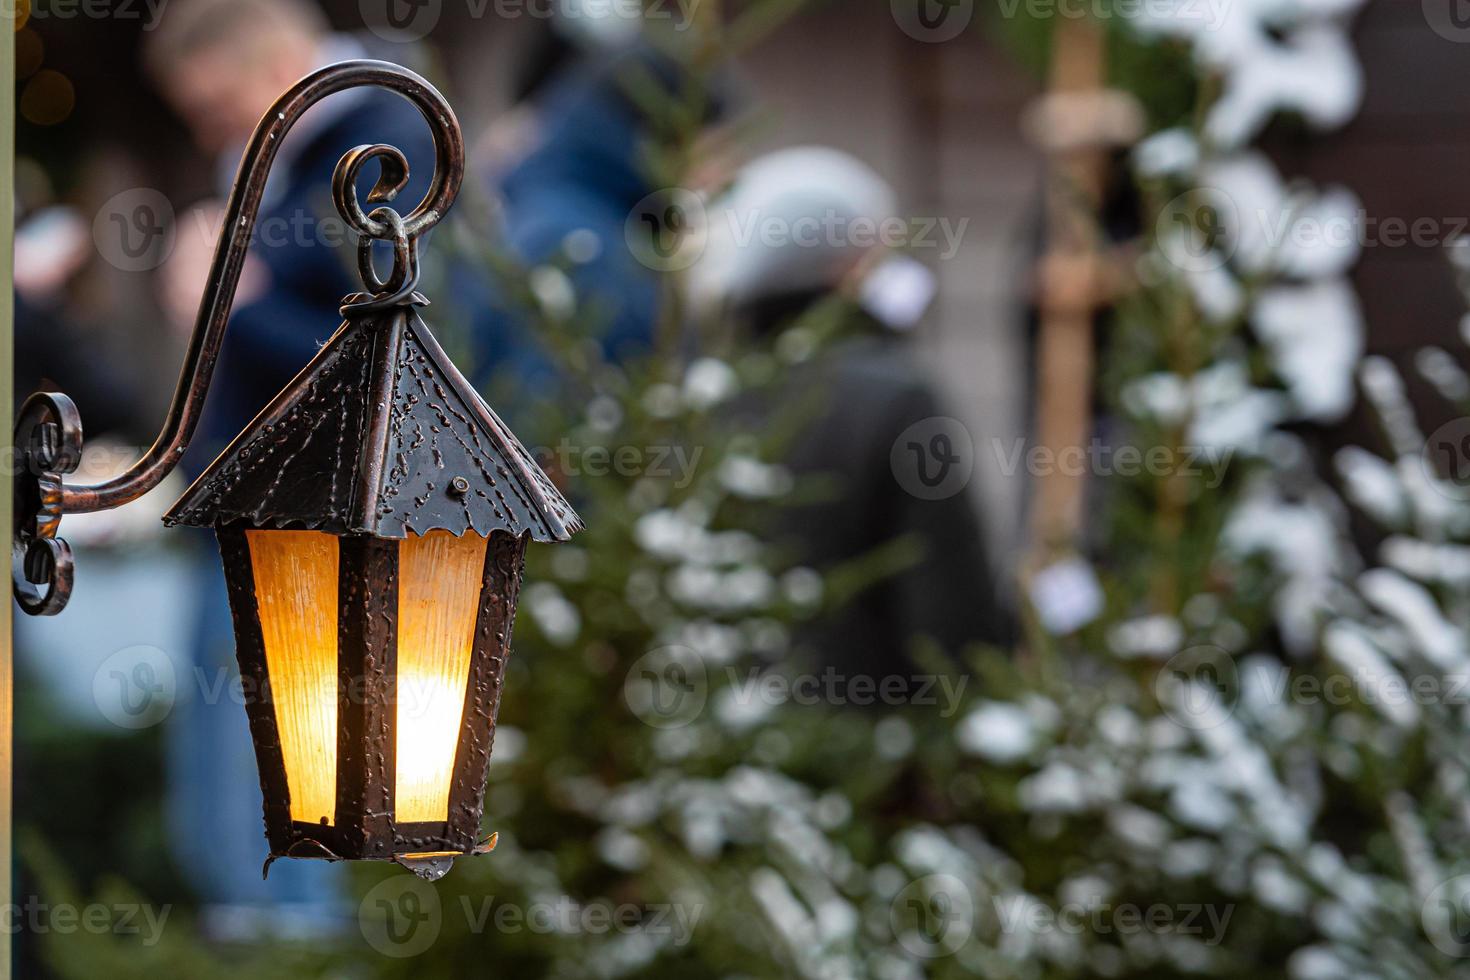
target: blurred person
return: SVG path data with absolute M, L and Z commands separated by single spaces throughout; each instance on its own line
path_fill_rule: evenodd
M 893 221 L 898 215 L 896 194 L 876 172 L 850 155 L 824 147 L 798 147 L 762 156 L 737 171 L 727 192 L 708 206 L 706 249 L 691 271 L 691 291 L 698 307 L 723 309 L 746 336 L 771 340 L 793 325 L 838 319 L 837 342 L 794 368 L 773 403 L 747 407 L 761 424 L 785 409 L 796 412 L 799 431 L 783 460 L 798 478 L 831 478 L 837 489 L 822 501 L 792 505 L 779 517 L 779 540 L 794 541 L 797 559 L 821 571 L 872 556 L 901 541 L 908 553 L 907 568 L 869 583 L 805 636 L 824 666 L 876 678 L 899 674 L 909 667 L 903 656 L 923 637 L 954 655 L 971 643 L 1005 644 L 1011 627 L 1000 604 L 982 527 L 967 491 L 971 477 L 932 495 L 893 459 L 907 460 L 905 442 L 913 437 L 927 450 L 929 426 L 948 414 L 903 333 L 915 327 L 936 292 L 932 273 L 914 259 L 885 249 L 857 230 Z M 775 226 L 791 234 L 746 233 Z
M 527 267 L 564 257 L 572 292 L 597 318 L 598 338 L 607 359 L 614 362 L 649 349 L 658 318 L 660 281 L 655 269 L 641 263 L 626 241 L 628 216 L 659 186 L 650 176 L 648 161 L 655 123 L 633 95 L 637 86 L 653 83 L 674 101 L 693 80 L 679 64 L 639 38 L 637 21 L 612 8 L 588 8 L 581 15 L 534 19 L 520 44 L 511 82 L 512 108 L 487 129 L 477 144 L 474 165 L 498 199 L 505 247 Z M 510 346 L 519 380 L 545 383 L 552 369 L 524 327 Z M 714 94 L 699 125 L 716 121 L 724 109 L 721 98 Z M 506 307 L 504 312 L 516 317 L 523 312 Z
M 142 358 L 135 338 L 140 334 L 152 335 L 160 321 L 150 281 L 121 268 L 110 251 L 95 240 L 93 217 L 125 189 L 138 187 L 146 171 L 145 164 L 133 153 L 115 145 L 92 146 L 70 181 L 64 197 L 59 197 L 46 167 L 34 158 L 19 157 L 16 164 L 14 260 L 15 366 L 13 392 L 17 406 L 35 390 L 64 390 L 76 403 L 89 433 L 106 435 L 133 443 L 149 435 L 157 400 L 145 381 L 146 353 Z
M 65 298 L 68 287 L 93 256 L 91 237 L 81 216 L 74 208 L 53 204 L 20 217 L 14 237 L 14 392 L 16 409 L 31 393 L 41 390 L 63 390 L 74 400 L 83 418 L 106 432 L 138 429 L 138 395 L 127 374 L 108 358 L 98 358 L 87 342 L 95 330 L 80 322 Z
M 360 288 L 350 254 L 351 236 L 332 205 L 329 181 L 343 152 L 360 144 L 386 142 L 404 151 L 414 176 L 401 195 L 410 204 L 421 199 L 433 170 L 432 136 L 414 106 L 387 91 L 356 89 L 332 95 L 302 115 L 277 154 L 198 432 L 184 467 L 196 475 L 311 358 L 340 324 L 339 300 Z M 341 870 L 322 861 L 279 862 L 264 882 L 257 870 L 265 855 L 256 767 L 246 719 L 231 691 L 236 672 L 233 635 L 220 565 L 207 535 L 199 535 L 196 566 L 200 592 L 190 689 L 170 721 L 170 810 L 180 865 L 206 905 L 202 926 L 222 939 L 329 929 L 346 921 L 340 894 Z M 145 69 L 188 127 L 200 150 L 217 161 L 220 198 L 225 197 L 250 133 L 274 100 L 308 73 L 331 62 L 372 56 L 366 41 L 330 32 L 319 10 L 301 0 L 174 0 L 145 38 Z M 180 220 L 173 254 L 161 270 L 161 301 L 177 331 L 190 332 L 220 229 L 222 203 L 206 201 Z M 365 201 L 376 173 L 361 177 L 358 196 Z
M 400 148 L 409 160 L 412 175 L 399 200 L 415 204 L 428 186 L 434 158 L 431 134 L 421 116 L 406 100 L 378 89 L 353 89 L 330 96 L 306 112 L 283 143 L 272 168 L 205 415 L 190 461 L 196 470 L 206 464 L 299 370 L 340 323 L 340 297 L 360 289 L 350 251 L 356 239 L 337 214 L 330 197 L 331 174 L 345 150 L 365 142 L 387 142 Z M 268 106 L 306 74 L 329 63 L 389 53 L 371 50 L 380 40 L 330 33 L 319 9 L 303 0 L 174 0 L 145 40 L 144 65 L 167 101 L 183 119 L 200 150 L 216 162 L 219 198 L 198 203 L 181 221 L 173 254 L 162 269 L 161 294 L 172 324 L 182 332 L 191 331 L 219 231 L 223 205 L 246 142 Z M 359 195 L 364 200 L 376 174 L 360 176 Z

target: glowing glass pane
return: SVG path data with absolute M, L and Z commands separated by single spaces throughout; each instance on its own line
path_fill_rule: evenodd
M 468 532 L 460 538 L 444 531 L 432 531 L 422 537 L 409 536 L 400 544 L 397 694 L 395 818 L 399 822 L 444 821 L 448 818 L 449 793 L 459 739 L 480 597 L 487 540 Z
M 292 820 L 311 823 L 334 822 L 336 801 L 338 636 L 338 541 L 333 535 L 312 531 L 250 531 L 246 532 L 251 558 L 270 688 L 286 772 Z

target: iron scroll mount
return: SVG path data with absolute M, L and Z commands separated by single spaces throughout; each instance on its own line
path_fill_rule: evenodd
M 359 235 L 359 267 L 367 293 L 350 298 L 345 309 L 362 310 L 391 306 L 411 297 L 417 280 L 417 240 L 442 219 L 457 197 L 464 175 L 464 142 L 461 128 L 449 103 L 429 82 L 406 68 L 383 61 L 356 60 L 333 64 L 306 76 L 278 99 L 264 115 L 247 144 L 228 199 L 209 274 L 174 393 L 161 430 L 151 447 L 121 475 L 94 485 L 67 485 L 63 479 L 81 464 L 82 424 L 73 401 L 61 392 L 34 393 L 18 412 L 13 453 L 15 517 L 12 563 L 13 591 L 23 611 L 34 616 L 60 613 L 69 598 L 73 575 L 71 550 L 56 534 L 63 514 L 105 511 L 130 503 L 161 483 L 176 468 L 197 428 L 216 364 L 270 170 L 286 135 L 307 109 L 331 94 L 372 85 L 400 95 L 420 110 L 432 132 L 436 164 L 429 190 L 407 217 L 385 206 L 408 184 L 409 166 L 401 150 L 382 143 L 351 148 L 338 163 L 333 178 L 333 199 L 345 220 Z M 375 208 L 368 213 L 357 200 L 356 181 L 364 166 L 376 159 L 380 177 L 366 199 Z M 372 264 L 372 242 L 385 241 L 393 246 L 394 268 L 386 279 L 380 278 Z

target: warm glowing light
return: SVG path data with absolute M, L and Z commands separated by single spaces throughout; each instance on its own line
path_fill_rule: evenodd
M 487 546 L 486 538 L 437 531 L 400 542 L 398 585 L 395 819 L 401 823 L 445 821 L 459 740 Z M 318 531 L 247 531 L 269 678 L 294 820 L 316 824 L 335 821 L 338 732 L 338 538 Z
M 313 823 L 334 822 L 336 801 L 338 640 L 338 540 L 330 534 L 311 531 L 250 531 L 246 532 L 252 563 L 256 596 L 279 737 L 286 770 L 292 820 Z
M 400 544 L 399 569 L 395 817 L 398 822 L 445 821 L 448 817 L 449 794 L 460 733 L 481 589 L 487 540 L 468 532 L 460 538 L 444 531 L 433 531 L 422 537 L 410 536 Z

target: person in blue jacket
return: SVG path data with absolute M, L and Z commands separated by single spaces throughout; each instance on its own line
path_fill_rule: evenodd
M 578 37 L 555 18 L 537 23 L 538 32 L 516 73 L 512 91 L 518 106 L 503 124 L 532 132 L 519 149 L 487 162 L 485 178 L 496 187 L 503 206 L 505 243 L 512 255 L 527 265 L 544 262 L 570 251 L 580 251 L 586 258 L 570 263 L 569 278 L 577 296 L 598 308 L 604 356 L 613 362 L 648 347 L 658 310 L 659 282 L 656 270 L 642 264 L 627 240 L 630 216 L 655 190 L 645 165 L 651 124 L 629 93 L 629 86 L 651 80 L 671 93 L 687 81 L 675 65 L 646 46 L 617 40 L 606 44 Z
M 661 282 L 658 265 L 635 240 L 648 232 L 638 220 L 647 203 L 662 199 L 648 166 L 656 122 L 630 93 L 638 85 L 646 95 L 660 88 L 670 102 L 684 99 L 694 80 L 674 60 L 616 29 L 628 18 L 609 11 L 604 37 L 590 11 L 576 19 L 552 17 L 533 20 L 512 73 L 511 92 L 514 105 L 471 146 L 470 179 L 497 199 L 499 226 L 493 238 L 518 275 L 550 263 L 565 270 L 570 291 L 580 305 L 578 320 L 591 323 L 605 359 L 615 363 L 648 350 L 659 318 Z M 474 299 L 482 305 L 472 320 L 475 351 L 469 377 L 482 387 L 493 374 L 520 384 L 510 390 L 541 397 L 557 377 L 516 284 L 485 278 L 481 268 L 472 269 L 474 281 L 454 290 L 456 300 Z M 719 90 L 709 96 L 704 122 L 715 123 L 726 109 Z M 495 407 L 513 416 L 518 406 L 514 400 Z M 461 276 L 464 266 L 454 266 L 450 275 Z

